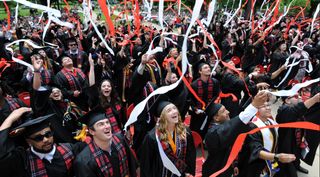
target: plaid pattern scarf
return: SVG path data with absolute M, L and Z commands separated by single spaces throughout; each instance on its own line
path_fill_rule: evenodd
M 197 84 L 197 94 L 199 97 L 199 98 L 203 100 L 203 96 L 204 92 L 203 87 L 203 83 L 201 82 L 204 82 L 200 79 L 198 79 Z M 208 98 L 207 102 L 209 103 L 213 97 L 213 80 L 209 78 L 208 81 Z M 202 106 L 202 105 L 199 101 L 197 104 L 198 108 L 201 108 Z
M 154 88 L 152 84 L 150 83 L 152 82 L 147 82 L 146 86 L 143 89 L 143 95 L 145 98 L 149 96 L 147 95 L 150 95 L 154 90 Z M 148 110 L 150 109 L 150 105 L 151 107 L 155 102 L 156 101 L 155 97 L 153 97 L 150 99 L 149 100 L 146 105 L 146 110 Z M 151 116 L 149 111 L 147 113 L 148 118 L 147 116 L 147 123 L 150 123 L 152 117 Z
M 108 118 L 112 128 L 112 132 L 114 133 L 118 133 L 122 131 L 120 130 L 119 126 L 119 123 L 114 115 L 112 111 L 112 108 L 110 107 L 108 108 L 106 108 L 106 112 L 105 113 L 107 118 Z
M 45 165 L 42 160 L 37 156 L 31 152 L 30 148 L 25 152 L 27 152 L 27 156 L 29 161 L 31 176 L 32 177 L 48 177 L 46 170 Z M 63 158 L 66 166 L 66 169 L 69 171 L 71 168 L 73 160 L 75 157 L 70 147 L 67 146 L 67 144 L 60 144 L 60 146 L 57 146 L 57 149 Z
M 6 102 L 7 100 L 8 106 L 9 104 L 10 111 L 14 111 L 14 110 L 19 108 L 22 106 L 19 105 L 17 100 L 13 98 L 7 97 L 5 97 Z
M 51 82 L 51 78 L 52 74 L 47 69 L 43 69 L 40 73 L 41 77 L 41 81 L 43 85 L 47 85 Z
M 88 144 L 91 151 L 100 170 L 104 177 L 109 177 L 113 176 L 113 169 L 112 165 L 109 160 L 107 155 L 95 144 L 93 140 L 90 140 L 92 141 Z M 121 176 L 124 177 L 128 175 L 129 171 L 128 167 L 128 163 L 126 151 L 119 138 L 118 137 L 114 135 L 112 141 L 112 143 L 115 147 L 118 154 L 119 161 L 120 171 Z
M 185 159 L 187 147 L 187 140 L 180 139 L 179 136 L 176 136 L 176 141 L 175 139 L 176 147 L 176 154 L 174 154 L 168 142 L 161 141 L 161 144 L 164 151 L 168 157 L 175 165 L 180 172 L 180 173 L 184 173 L 185 169 L 186 171 L 187 166 L 185 162 Z M 162 172 L 163 174 L 168 173 L 168 170 L 166 170 Z M 158 135 L 160 136 L 159 133 Z M 167 176 L 166 174 L 165 176 Z
M 79 79 L 85 80 L 86 76 L 85 75 L 80 69 L 76 68 L 73 69 L 73 72 L 69 71 L 65 68 L 64 67 L 61 71 L 62 73 L 66 78 L 69 84 L 70 90 L 74 91 L 77 90 L 81 90 L 81 85 L 80 87 Z

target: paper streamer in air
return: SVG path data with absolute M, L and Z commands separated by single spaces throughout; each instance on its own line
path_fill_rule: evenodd
M 225 22 L 224 27 L 227 27 L 228 25 L 238 12 L 241 8 L 242 0 L 240 0 L 239 3 L 238 8 L 237 9 L 231 17 Z
M 232 147 L 232 149 L 228 158 L 227 162 L 224 167 L 220 170 L 212 174 L 210 177 L 216 177 L 226 171 L 231 165 L 238 155 L 240 151 L 241 150 L 247 136 L 255 133 L 261 130 L 261 129 L 270 128 L 277 128 L 275 127 L 284 128 L 298 128 L 311 130 L 320 131 L 320 126 L 316 124 L 308 122 L 296 122 L 292 123 L 286 123 L 275 125 L 271 125 L 264 127 L 256 128 L 248 132 L 240 134 L 237 138 L 235 142 Z
M 158 13 L 159 23 L 162 30 L 164 29 L 163 22 L 163 16 L 164 4 L 164 0 L 160 0 L 159 3 L 159 10 L 158 8 L 159 12 Z
M 213 17 L 215 9 L 216 4 L 216 0 L 212 0 L 209 5 L 208 15 L 206 21 L 202 22 L 208 27 Z
M 12 0 L 18 3 L 22 4 L 31 8 L 42 10 L 47 12 L 51 12 L 55 17 L 61 17 L 61 12 L 59 10 L 55 9 L 42 5 L 37 4 L 24 0 Z
M 305 82 L 296 84 L 289 90 L 282 90 L 274 92 L 271 92 L 267 91 L 270 93 L 276 96 L 280 96 L 280 97 L 284 96 L 286 97 L 293 96 L 298 93 L 298 91 L 302 88 L 306 87 L 312 84 L 320 81 L 320 78 L 318 78 L 316 79 L 310 80 Z
M 12 56 L 12 60 L 16 62 L 17 63 L 21 64 L 28 67 L 33 71 L 34 69 L 32 65 L 24 61 L 14 57 L 13 55 L 14 53 L 12 48 L 9 47 L 16 44 L 19 44 L 21 42 L 25 42 L 32 46 L 35 49 L 40 49 L 46 47 L 50 47 L 48 46 L 42 46 L 42 47 L 35 44 L 30 40 L 28 39 L 21 39 L 10 43 L 5 46 L 5 49 L 11 52 Z
M 17 3 L 15 10 L 15 24 L 18 24 L 18 17 L 19 11 L 18 13 L 19 7 L 19 3 Z

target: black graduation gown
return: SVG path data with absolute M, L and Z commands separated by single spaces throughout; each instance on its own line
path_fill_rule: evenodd
M 305 159 L 302 160 L 311 166 L 313 163 L 316 153 L 318 147 L 320 142 L 320 134 L 318 131 L 306 130 L 306 137 L 307 141 L 309 144 L 310 151 L 307 155 Z M 305 119 L 306 121 L 314 123 L 320 126 L 320 121 L 319 117 L 320 113 L 320 103 L 317 103 L 310 108 L 305 116 Z M 318 93 L 320 92 L 320 83 L 316 83 L 318 84 L 313 84 L 311 91 L 311 95 L 313 96 Z M 318 64 L 317 67 L 317 69 L 315 69 L 313 77 L 315 77 L 315 78 L 320 76 L 320 64 Z
M 155 120 L 151 112 L 150 108 L 153 104 L 156 99 L 158 99 L 159 95 L 157 95 L 153 97 L 148 101 L 148 109 L 146 105 L 146 107 L 138 117 L 137 120 L 134 124 L 134 130 L 133 143 L 133 147 L 136 151 L 136 153 L 139 149 L 142 143 L 147 132 L 151 130 L 155 125 Z M 144 95 L 143 90 L 147 83 L 147 80 L 145 80 L 143 75 L 140 75 L 136 70 L 133 75 L 132 81 L 133 87 L 131 87 L 132 95 L 133 97 L 134 95 L 133 102 L 136 106 L 139 103 L 149 95 Z M 150 82 L 152 88 L 155 90 L 157 87 L 156 85 Z M 137 155 L 139 160 L 139 158 L 140 154 L 138 153 Z M 147 88 L 147 94 L 150 94 Z
M 141 170 L 141 177 L 158 177 L 162 175 L 163 169 L 164 168 L 163 163 L 161 159 L 155 134 L 155 128 L 154 128 L 146 135 L 140 150 L 141 152 L 140 162 Z M 196 150 L 195 149 L 191 131 L 187 129 L 187 147 L 186 151 L 185 162 L 187 165 L 186 171 L 182 173 L 180 172 L 182 177 L 183 177 L 185 173 L 189 173 L 193 175 L 195 175 Z M 172 175 L 171 174 L 169 170 L 168 171 L 168 177 Z
M 75 176 L 78 177 L 103 177 L 102 173 L 88 145 L 87 145 L 80 154 L 78 154 L 74 162 L 74 168 Z M 137 162 L 128 145 L 124 139 L 120 134 L 115 135 L 119 138 L 126 151 L 129 168 L 129 176 L 131 177 L 135 177 L 136 175 L 136 170 L 138 166 Z M 113 177 L 121 177 L 120 170 L 120 168 L 118 156 L 118 152 L 114 144 L 112 144 L 111 147 L 111 154 L 110 156 L 109 152 L 104 152 L 107 156 L 112 165 L 114 174 Z
M 308 164 L 308 165 L 312 166 L 314 161 L 315 156 L 320 142 L 320 135 L 319 131 L 306 130 L 306 139 L 308 143 L 310 150 L 305 159 L 302 160 Z M 305 120 L 309 122 L 314 123 L 320 126 L 320 121 L 319 117 L 320 113 L 320 103 L 318 103 L 316 104 L 310 108 L 309 108 L 308 112 L 305 116 Z
M 28 157 L 26 151 L 23 147 L 16 147 L 14 142 L 12 138 L 8 137 L 10 130 L 6 129 L 0 132 L 0 168 L 2 177 L 26 177 L 30 176 L 30 166 L 28 161 Z M 73 176 L 72 168 L 68 171 L 63 158 L 57 149 L 50 164 L 47 160 L 43 160 L 46 170 L 48 177 L 66 177 Z M 84 147 L 84 143 L 81 142 L 76 144 L 72 144 L 66 143 L 66 146 L 70 146 L 74 155 L 78 154 Z
M 230 111 L 230 117 L 236 117 L 241 111 L 239 103 L 239 101 L 241 98 L 241 93 L 242 91 L 246 92 L 246 88 L 244 82 L 238 77 L 234 74 L 230 73 L 227 73 L 223 74 L 221 82 L 221 91 L 224 93 L 231 93 L 235 95 L 238 99 L 237 101 L 232 101 L 232 97 L 222 98 L 221 100 L 221 104 L 223 104 L 226 108 L 226 109 Z
M 82 129 L 80 128 L 82 127 L 77 124 L 76 120 L 71 120 L 67 122 L 64 122 L 63 116 L 67 109 L 67 102 L 64 100 L 59 101 L 55 101 L 49 98 L 50 95 L 52 90 L 48 89 L 44 91 L 40 91 L 34 90 L 33 93 L 33 100 L 32 109 L 33 109 L 36 116 L 42 116 L 50 114 L 55 114 L 50 120 L 51 126 L 54 133 L 55 142 L 59 143 L 62 142 L 75 142 L 75 138 L 72 138 L 76 135 L 72 133 L 78 129 Z
M 215 172 L 223 168 L 226 163 L 230 153 L 233 144 L 239 134 L 245 132 L 249 131 L 249 126 L 243 123 L 238 116 L 222 124 L 216 125 L 209 129 L 205 138 L 205 144 L 207 148 L 208 152 L 208 156 L 202 167 L 202 176 L 207 177 L 211 175 Z M 229 169 L 220 175 L 218 177 L 230 177 L 233 173 L 233 169 L 229 167 Z
M 280 171 L 278 173 L 279 177 L 286 177 L 284 176 L 292 177 L 297 176 L 297 172 L 295 166 L 295 165 L 299 165 L 301 154 L 300 156 L 301 151 L 296 142 L 296 137 L 295 133 L 296 129 L 290 128 L 280 128 L 278 132 L 279 133 L 278 142 L 278 151 L 282 153 L 286 153 L 295 154 L 297 159 L 294 162 L 283 164 L 279 162 Z M 293 106 L 283 105 L 278 109 L 278 113 L 277 114 L 276 119 L 278 123 L 286 123 L 299 121 L 307 111 L 307 109 L 304 104 L 304 103 L 301 102 L 296 105 Z
M 261 172 L 262 172 L 266 165 L 266 164 L 265 160 L 260 159 L 259 156 L 261 150 L 264 150 L 262 134 L 261 131 L 259 131 L 255 133 L 247 136 L 247 137 L 241 152 L 239 155 L 239 177 L 260 177 Z M 254 129 L 258 127 L 253 123 L 249 124 L 250 129 Z M 272 129 L 271 132 L 273 132 Z

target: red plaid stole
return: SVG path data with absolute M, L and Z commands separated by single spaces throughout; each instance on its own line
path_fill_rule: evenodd
M 203 81 L 199 78 L 197 82 L 197 94 L 199 97 L 199 98 L 203 100 L 203 93 L 204 95 L 203 87 L 203 83 L 202 83 Z M 207 102 L 209 103 L 213 97 L 213 81 L 210 77 L 208 80 L 208 98 Z M 198 108 L 201 108 L 202 106 L 202 105 L 199 101 L 197 104 Z
M 95 144 L 93 140 L 91 140 L 91 141 L 88 145 L 98 165 L 100 170 L 104 177 L 108 177 L 113 176 L 113 170 L 112 165 L 109 160 L 107 155 Z M 129 173 L 128 167 L 128 163 L 126 151 L 119 138 L 115 135 L 113 135 L 112 143 L 114 144 L 118 153 L 119 162 L 120 170 L 120 174 L 124 177 Z
M 106 108 L 106 112 L 104 113 L 106 113 L 106 117 L 108 118 L 112 128 L 112 133 L 118 133 L 122 131 L 120 129 L 118 123 L 115 116 L 114 115 L 112 111 L 112 108 L 110 107 L 108 108 Z
M 42 160 L 37 156 L 31 152 L 30 148 L 25 152 L 27 152 L 27 156 L 29 161 L 31 176 L 32 177 L 48 177 L 45 166 Z M 60 146 L 57 146 L 57 149 L 62 156 L 65 162 L 66 167 L 68 171 L 69 171 L 72 165 L 72 162 L 74 158 L 74 155 L 70 148 L 68 147 L 64 144 L 60 144 Z
M 50 83 L 51 79 L 51 74 L 47 69 L 43 69 L 40 74 L 41 74 L 41 80 L 44 85 L 48 85 Z
M 176 147 L 176 154 L 174 154 L 168 142 L 160 141 L 163 149 L 166 154 L 168 157 L 175 165 L 180 172 L 180 173 L 184 173 L 184 170 L 185 172 L 187 166 L 185 162 L 185 159 L 187 147 L 187 140 L 180 139 L 179 136 L 176 136 L 176 141 L 175 139 Z M 163 173 L 167 173 L 166 171 L 163 171 Z M 158 136 L 160 137 L 160 135 L 158 132 Z
M 147 83 L 143 89 L 143 95 L 145 98 L 149 96 L 147 95 L 150 95 L 154 90 L 154 89 L 150 81 L 148 82 Z M 150 99 L 149 100 L 146 105 L 146 110 L 148 110 L 149 110 L 151 105 L 153 105 L 156 100 L 155 101 L 155 97 L 153 97 Z M 147 120 L 148 124 L 150 122 L 151 118 L 150 112 L 148 111 L 147 115 L 148 115 Z
M 15 111 L 13 110 L 17 109 L 21 107 L 18 103 L 16 99 L 8 97 L 5 97 L 5 99 L 7 102 L 9 106 L 10 110 L 11 111 Z
M 76 68 L 73 69 L 73 72 L 70 71 L 65 68 L 64 67 L 61 71 L 66 78 L 69 84 L 70 88 L 70 90 L 75 91 L 75 90 L 79 90 L 82 88 L 77 88 L 77 82 L 79 82 L 77 76 L 78 78 L 78 76 L 84 80 L 86 77 L 85 75 L 80 69 Z M 80 84 L 78 84 L 78 87 L 80 87 Z

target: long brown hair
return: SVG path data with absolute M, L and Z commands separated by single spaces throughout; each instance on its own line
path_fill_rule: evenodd
M 168 124 L 168 122 L 166 116 L 166 110 L 165 112 L 166 106 L 161 113 L 159 121 L 156 127 L 160 134 L 160 137 L 159 137 L 161 141 L 168 141 L 168 136 L 169 132 L 167 128 Z M 176 135 L 181 139 L 186 139 L 186 128 L 181 118 L 180 113 L 179 114 L 178 119 L 178 123 L 176 123 L 175 127 Z

